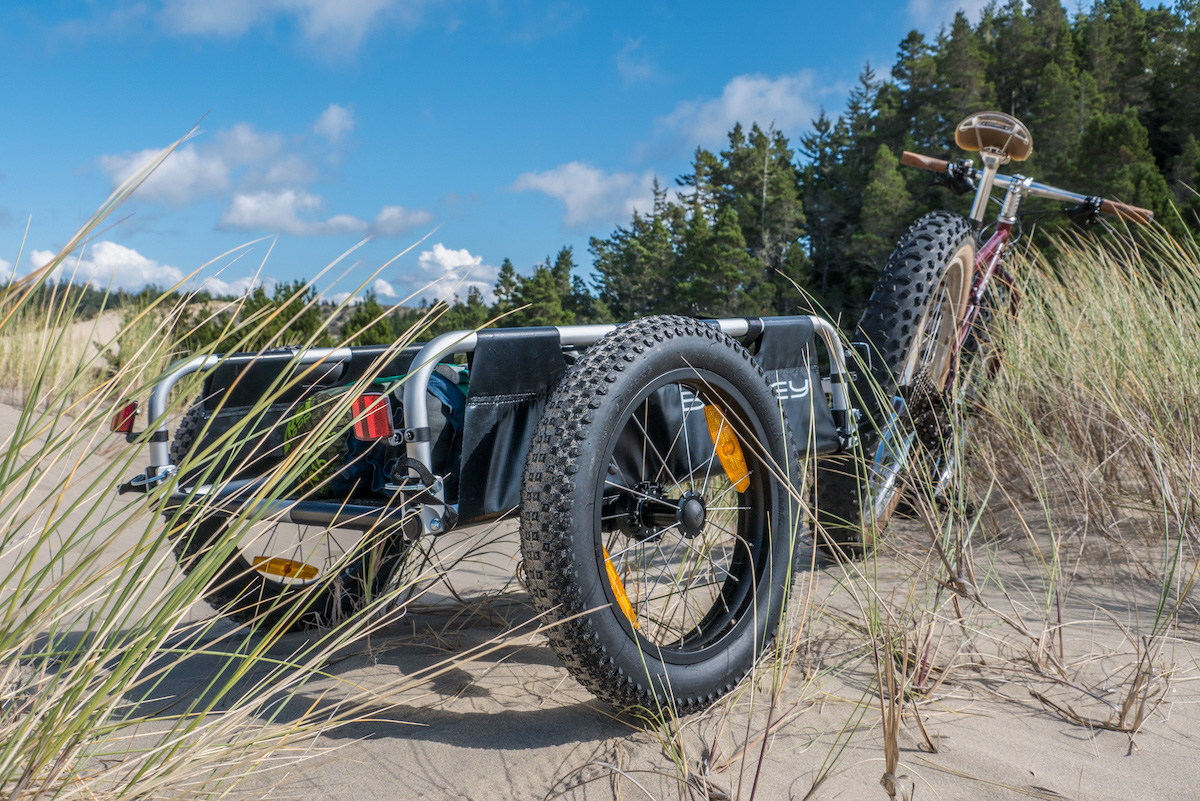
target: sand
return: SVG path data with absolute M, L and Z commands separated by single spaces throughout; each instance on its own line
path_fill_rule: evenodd
M 304 758 L 290 767 L 261 771 L 245 786 L 244 797 L 323 799 L 459 799 L 885 798 L 885 753 L 874 663 L 865 631 L 866 609 L 890 608 L 897 631 L 934 633 L 926 692 L 910 698 L 899 728 L 898 797 L 953 799 L 996 798 L 1175 799 L 1195 796 L 1200 728 L 1200 644 L 1195 607 L 1185 602 L 1175 625 L 1154 640 L 1148 671 L 1151 702 L 1135 735 L 1096 727 L 1113 721 L 1129 690 L 1144 638 L 1152 633 L 1161 582 L 1161 543 L 1113 540 L 1095 533 L 1066 538 L 1061 548 L 1064 578 L 1050 597 L 1034 549 L 1049 547 L 1044 532 L 1026 537 L 1009 510 L 986 514 L 973 539 L 976 573 L 991 612 L 966 598 L 937 597 L 926 568 L 927 540 L 917 522 L 900 522 L 869 568 L 870 579 L 855 578 L 842 567 L 802 554 L 788 644 L 732 696 L 705 713 L 657 729 L 597 702 L 567 674 L 542 636 L 529 633 L 535 614 L 515 578 L 519 539 L 513 522 L 450 533 L 436 542 L 435 554 L 450 570 L 381 631 L 358 642 L 326 666 L 330 676 L 305 688 L 292 708 L 334 703 L 353 688 L 377 689 L 414 676 L 413 686 L 381 696 L 369 719 L 330 732 L 303 746 Z M 167 699 L 189 697 L 206 679 L 206 665 L 194 662 L 174 671 L 158 692 Z M 140 455 L 129 468 L 113 468 L 119 448 L 81 464 L 86 472 L 140 470 Z M 489 641 L 495 649 L 422 679 L 445 661 Z M 304 645 L 313 634 L 295 634 L 276 647 L 280 655 Z M 0 432 L 12 431 L 17 410 L 0 404 Z M 1047 597 L 1061 629 L 1045 630 Z M 87 499 L 93 505 L 115 503 L 114 493 Z M 195 605 L 195 619 L 215 614 L 204 604 Z M 164 582 L 174 568 L 163 552 Z M 210 637 L 233 630 L 221 623 Z

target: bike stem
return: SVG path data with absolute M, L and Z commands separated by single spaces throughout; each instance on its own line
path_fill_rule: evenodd
M 982 227 L 993 185 L 999 169 L 1008 160 L 1002 154 L 981 150 L 980 154 L 984 167 L 980 178 L 970 216 L 977 229 Z

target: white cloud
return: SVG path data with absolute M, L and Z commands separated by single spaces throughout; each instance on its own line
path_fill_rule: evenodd
M 227 189 L 231 182 L 230 167 L 223 155 L 210 150 L 202 151 L 191 143 L 176 149 L 146 180 L 137 191 L 137 197 L 161 202 L 174 206 L 185 205 L 203 196 Z M 101 169 L 109 175 L 114 189 L 142 169 L 160 154 L 160 150 L 149 149 L 121 155 L 102 155 L 99 160 Z
M 471 255 L 467 249 L 452 250 L 447 248 L 441 243 L 437 243 L 428 251 L 423 251 L 418 258 L 419 273 L 412 278 L 418 286 L 416 296 L 449 300 L 455 296 L 465 300 L 471 287 L 479 289 L 485 303 L 495 303 L 493 288 L 499 272 L 497 267 L 483 264 L 482 257 Z
M 416 24 L 426 0 L 166 0 L 161 17 L 162 25 L 172 32 L 185 35 L 241 36 L 257 26 L 267 26 L 280 18 L 292 18 L 297 22 L 304 37 L 328 55 L 343 56 L 355 51 L 365 36 L 389 19 L 398 19 L 409 27 Z
M 273 162 L 262 172 L 248 177 L 248 183 L 258 182 L 268 185 L 299 185 L 312 183 L 317 178 L 317 171 L 313 164 L 306 159 L 296 154 L 282 156 Z
M 246 231 L 261 230 L 271 232 L 282 232 L 300 236 L 365 233 L 368 227 L 367 223 L 350 215 L 338 214 L 323 220 L 302 218 L 301 214 L 310 215 L 319 210 L 323 203 L 321 198 L 304 190 L 284 190 L 236 194 L 219 221 L 219 227 Z
M 383 236 L 393 236 L 416 227 L 428 224 L 433 220 L 433 215 L 425 209 L 416 210 L 408 209 L 401 206 L 384 206 L 376 216 L 371 228 L 374 233 Z
M 184 279 L 184 273 L 177 268 L 159 263 L 142 255 L 135 250 L 110 241 L 101 241 L 92 244 L 78 254 L 73 254 L 59 264 L 47 279 L 56 281 L 66 279 L 78 284 L 89 283 L 98 289 L 114 288 L 135 291 L 152 284 L 162 289 L 170 288 Z M 38 269 L 50 262 L 56 254 L 47 250 L 33 250 L 30 255 L 33 268 Z
M 209 197 L 231 199 L 218 224 L 220 228 L 288 233 L 301 236 L 369 233 L 389 237 L 433 221 L 433 215 L 425 209 L 411 209 L 396 205 L 383 206 L 370 223 L 349 214 L 337 214 L 321 220 L 316 216 L 324 204 L 320 196 L 306 188 L 318 180 L 318 166 L 301 152 L 316 139 L 300 137 L 289 143 L 282 133 L 260 131 L 244 121 L 217 132 L 211 144 L 187 143 L 170 154 L 138 190 L 135 197 L 179 207 Z M 99 167 L 108 174 L 114 189 L 159 156 L 160 150 L 150 150 L 100 156 Z M 354 121 L 347 110 L 332 103 L 314 124 L 313 132 L 334 143 L 353 129 Z
M 218 277 L 209 277 L 189 282 L 199 289 L 205 290 L 215 296 L 224 297 L 240 297 L 247 294 L 257 286 L 262 285 L 269 288 L 274 286 L 276 280 L 272 278 L 263 280 L 256 277 L 247 277 L 226 281 Z
M 645 55 L 638 52 L 641 45 L 641 39 L 628 39 L 616 57 L 616 65 L 618 72 L 627 86 L 651 80 L 658 76 L 658 71 L 654 64 Z
M 213 34 L 230 36 L 243 34 L 262 17 L 265 10 L 263 4 L 238 0 L 166 0 L 162 14 L 163 23 L 174 32 L 186 34 Z
M 979 20 L 982 9 L 988 4 L 989 0 L 908 0 L 907 9 L 911 24 L 919 28 L 934 30 L 943 25 L 949 27 L 957 11 L 962 10 L 970 21 L 975 22 Z
M 315 178 L 316 170 L 298 154 L 282 154 L 284 143 L 282 134 L 258 132 L 251 124 L 242 122 L 217 133 L 214 144 L 205 146 L 189 143 L 178 148 L 165 159 L 136 192 L 136 197 L 181 207 L 204 197 L 226 192 L 234 185 L 235 170 L 250 182 L 273 184 L 310 182 Z M 114 189 L 159 156 L 161 150 L 147 149 L 138 152 L 102 155 L 99 160 L 100 169 L 109 174 L 111 184 Z
M 582 227 L 592 223 L 621 221 L 629 217 L 635 209 L 644 213 L 652 209 L 654 172 L 635 173 L 607 173 L 590 165 L 579 162 L 571 162 L 543 172 L 528 172 L 518 176 L 511 188 L 517 191 L 540 191 L 562 201 L 566 205 L 565 225 Z
M 6 282 L 15 276 L 15 272 L 14 274 L 13 264 L 3 259 L 0 259 L 0 282 Z
M 759 73 L 737 76 L 726 84 L 720 97 L 708 100 L 680 102 L 671 113 L 659 118 L 656 122 L 658 127 L 687 141 L 690 145 L 716 146 L 725 143 L 729 131 L 739 121 L 745 128 L 756 122 L 764 129 L 772 125 L 783 131 L 805 128 L 819 114 L 819 104 L 815 99 L 820 93 L 812 70 L 805 70 L 794 74 L 771 78 Z
M 355 124 L 355 120 L 351 111 L 347 108 L 332 102 L 318 117 L 313 126 L 314 133 L 332 144 L 337 144 L 347 135 L 353 131 Z
M 260 279 L 257 275 L 226 280 L 219 276 L 193 276 L 184 282 L 185 272 L 175 267 L 162 264 L 141 254 L 137 250 L 109 241 L 99 241 L 66 258 L 46 278 L 51 281 L 68 280 L 76 284 L 89 283 L 97 289 L 122 289 L 128 291 L 138 291 L 149 285 L 165 290 L 183 282 L 180 288 L 184 291 L 205 290 L 215 296 L 240 297 L 260 285 L 271 288 L 277 281 L 273 278 Z M 45 266 L 55 257 L 56 251 L 34 249 L 29 256 L 31 272 Z
M 252 164 L 264 162 L 274 158 L 283 147 L 283 137 L 279 132 L 259 133 L 251 123 L 241 122 L 221 131 L 216 135 L 221 156 L 231 165 Z
M 384 305 L 399 303 L 402 299 L 391 284 L 385 280 L 377 278 L 371 285 L 370 290 L 376 295 L 377 301 Z M 330 294 L 323 294 L 324 299 L 336 305 L 344 303 L 351 306 L 358 305 L 365 302 L 365 294 L 352 296 L 352 293 L 343 291 Z

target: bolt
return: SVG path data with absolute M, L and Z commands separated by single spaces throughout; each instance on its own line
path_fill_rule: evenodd
M 430 530 L 435 532 L 441 530 L 442 526 L 442 522 L 440 518 L 435 517 L 430 520 L 428 524 Z

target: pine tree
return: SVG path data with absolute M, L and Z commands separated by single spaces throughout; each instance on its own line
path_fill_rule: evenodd
M 1135 109 L 1129 106 L 1122 114 L 1098 114 L 1089 121 L 1079 152 L 1080 174 L 1098 185 L 1104 194 L 1120 201 L 1152 209 L 1163 223 L 1170 221 L 1169 206 L 1171 195 L 1165 179 L 1156 167 L 1154 156 L 1149 149 L 1148 133 L 1139 120 Z
M 355 345 L 370 345 L 387 344 L 393 341 L 394 335 L 391 322 L 388 318 L 386 309 L 379 303 L 375 292 L 368 290 L 362 302 L 352 307 L 342 327 L 343 338 Z
M 879 145 L 871 172 L 871 179 L 864 192 L 861 228 L 851 239 L 849 252 L 861 267 L 857 274 L 851 276 L 847 294 L 861 293 L 873 285 L 875 277 L 903 230 L 911 220 L 912 199 L 899 170 L 899 161 L 886 145 Z
M 518 285 L 518 281 L 514 266 L 509 258 L 505 257 L 500 268 L 494 290 L 497 301 L 495 308 L 496 313 L 503 313 L 512 308 L 514 298 Z

